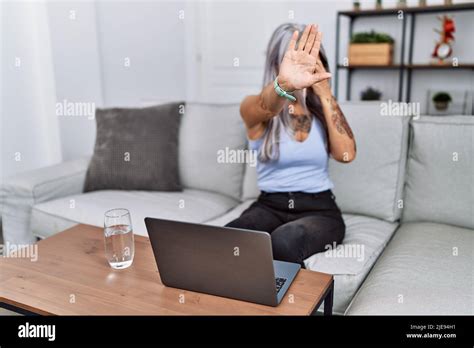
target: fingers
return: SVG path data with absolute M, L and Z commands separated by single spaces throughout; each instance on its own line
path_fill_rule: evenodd
M 313 75 L 313 84 L 323 81 L 332 77 L 331 73 L 325 72 L 322 73 L 317 73 Z
M 314 44 L 311 49 L 310 54 L 311 55 L 317 58 L 319 57 L 319 52 L 321 44 L 322 36 L 322 32 L 318 31 L 316 35 L 315 41 Z
M 326 70 L 323 63 L 322 62 L 318 56 L 316 64 L 317 68 L 316 71 L 322 72 L 326 72 Z
M 315 25 L 311 25 L 311 29 L 305 46 L 304 47 L 303 51 L 309 54 L 315 42 L 318 32 L 318 27 Z
M 302 35 L 302 36 L 299 41 L 297 50 L 300 51 L 301 51 L 304 49 L 305 45 L 312 27 L 312 25 L 307 25 Z
M 294 31 L 292 36 L 288 47 L 288 50 L 295 50 L 296 46 L 296 44 L 298 36 L 298 31 Z

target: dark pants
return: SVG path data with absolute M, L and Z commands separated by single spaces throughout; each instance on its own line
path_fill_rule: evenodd
M 299 192 L 287 193 L 268 193 L 262 192 L 257 201 L 244 211 L 240 217 L 230 222 L 226 226 L 267 232 L 271 234 L 273 254 L 274 259 L 284 261 L 299 263 L 304 267 L 303 260 L 316 253 L 327 250 L 326 246 L 341 243 L 345 234 L 345 225 L 331 190 L 315 194 Z

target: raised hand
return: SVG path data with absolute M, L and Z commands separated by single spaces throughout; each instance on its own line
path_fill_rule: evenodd
M 329 79 L 327 79 L 316 83 L 312 86 L 313 92 L 321 98 L 322 97 L 327 98 L 331 98 L 332 96 L 331 88 L 329 83 Z M 316 68 L 316 73 L 324 73 L 327 71 L 326 70 L 322 62 L 318 56 L 318 58 Z
M 286 91 L 292 91 L 307 88 L 319 82 L 326 80 L 331 77 L 331 74 L 316 68 L 319 56 L 319 51 L 321 43 L 322 33 L 318 31 L 318 27 L 314 25 L 307 25 L 297 46 L 296 46 L 298 35 L 297 31 L 294 32 L 280 67 L 278 78 L 279 85 Z

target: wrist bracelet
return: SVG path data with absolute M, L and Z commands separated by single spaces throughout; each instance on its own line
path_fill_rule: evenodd
M 281 97 L 283 97 L 293 102 L 296 101 L 296 97 L 295 97 L 288 92 L 284 90 L 279 86 L 278 81 L 277 82 L 278 77 L 276 78 L 275 78 L 273 86 L 276 93 Z

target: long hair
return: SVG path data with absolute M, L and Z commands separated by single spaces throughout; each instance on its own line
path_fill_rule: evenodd
M 299 31 L 299 41 L 306 25 L 290 23 L 286 23 L 277 27 L 272 35 L 267 48 L 263 82 L 263 88 L 274 81 L 278 74 L 280 66 L 294 31 Z M 287 107 L 284 107 L 278 116 L 273 117 L 268 121 L 264 135 L 261 149 L 258 156 L 262 162 L 273 160 L 277 160 L 279 156 L 280 128 L 283 127 L 292 133 L 291 122 L 291 116 Z M 294 92 L 295 96 L 307 113 L 316 118 L 321 122 L 325 131 L 327 145 L 328 143 L 328 135 L 327 124 L 324 116 L 320 99 L 310 88 L 306 89 Z M 328 73 L 329 71 L 328 61 L 323 46 L 321 45 L 319 56 L 324 67 Z

